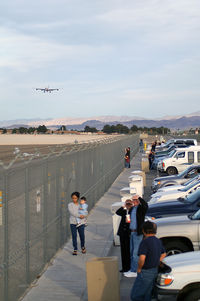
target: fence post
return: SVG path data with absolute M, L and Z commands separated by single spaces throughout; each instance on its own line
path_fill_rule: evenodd
M 44 192 L 43 199 L 43 255 L 44 265 L 46 264 L 47 260 L 47 205 L 48 187 L 48 159 L 46 159 L 44 163 L 43 172 L 43 188 Z
M 60 168 L 60 185 L 61 191 L 59 191 L 59 203 L 58 203 L 60 218 L 60 224 L 59 222 L 60 228 L 60 246 L 63 246 L 66 240 L 66 225 L 64 220 L 65 214 L 64 215 L 64 210 L 66 210 L 65 205 L 66 194 L 65 189 L 65 181 L 64 172 L 64 168 Z M 64 221 L 64 225 L 63 227 L 63 223 Z
M 59 219 L 57 222 L 57 235 L 56 239 L 57 249 L 59 249 L 61 245 L 61 225 L 62 219 L 61 219 L 60 202 L 60 196 L 59 192 L 60 184 L 59 165 L 58 163 L 56 166 L 56 183 L 55 181 L 56 187 L 56 216 L 60 218 Z
M 9 256 L 8 237 L 8 181 L 7 172 L 5 172 L 4 175 L 4 187 L 2 197 L 3 197 L 2 201 L 3 207 L 3 214 L 4 238 L 4 270 L 3 268 L 4 276 L 4 300 L 7 301 L 8 299 L 8 264 Z
M 27 287 L 30 283 L 30 275 L 29 270 L 30 272 L 30 214 L 29 207 L 30 209 L 29 198 L 29 169 L 27 166 L 25 169 L 25 239 L 26 257 L 26 279 Z

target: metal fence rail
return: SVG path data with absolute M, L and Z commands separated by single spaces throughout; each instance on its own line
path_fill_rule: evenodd
M 67 205 L 70 200 L 70 195 L 72 191 L 77 190 L 83 195 L 87 197 L 89 207 L 89 211 L 98 200 L 107 190 L 122 170 L 124 166 L 124 148 L 130 145 L 133 155 L 138 151 L 138 135 L 119 137 L 110 141 L 99 141 L 95 143 L 88 143 L 74 147 L 71 151 L 64 148 L 58 152 L 53 151 L 41 157 L 20 162 L 16 159 L 10 164 L 4 165 L 2 162 L 0 172 L 0 301 L 15 301 L 21 296 L 30 284 L 42 270 L 47 262 L 51 259 L 59 248 L 62 247 L 70 235 L 69 228 Z

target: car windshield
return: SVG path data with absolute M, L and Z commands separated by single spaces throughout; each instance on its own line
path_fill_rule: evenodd
M 169 141 L 165 143 L 164 147 L 166 147 L 170 146 L 170 144 L 174 141 L 170 139 Z
M 185 191 L 187 191 L 197 184 L 197 181 L 193 181 L 193 182 L 189 184 L 183 188 L 179 189 L 179 191 L 187 192 Z
M 192 215 L 190 215 L 190 218 L 193 220 L 199 220 L 200 218 L 200 209 Z
M 190 179 L 186 182 L 181 185 L 185 186 L 189 185 L 193 182 L 196 182 L 198 178 L 200 180 L 199 176 L 198 175 L 195 177 Z
M 173 145 L 168 147 L 167 152 L 170 152 L 175 149 L 175 146 Z
M 184 201 L 191 203 L 195 202 L 196 200 L 200 199 L 200 189 L 198 190 L 197 190 L 194 192 L 188 195 L 184 198 Z
M 176 152 L 175 148 L 174 150 L 171 151 L 168 155 L 168 157 L 172 157 Z
M 184 172 L 179 173 L 179 177 L 184 178 L 186 175 L 194 170 L 195 173 L 195 169 L 192 169 L 188 168 L 183 171 Z

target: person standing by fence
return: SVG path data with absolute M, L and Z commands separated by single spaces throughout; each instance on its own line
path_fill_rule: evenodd
M 72 236 L 72 241 L 74 250 L 72 254 L 72 255 L 76 255 L 78 254 L 77 237 L 77 231 L 79 234 L 81 245 L 81 249 L 83 254 L 87 253 L 86 252 L 85 245 L 85 235 L 84 231 L 85 229 L 85 225 L 84 223 L 77 227 L 77 218 L 83 219 L 87 217 L 84 215 L 80 215 L 79 212 L 79 203 L 80 193 L 78 192 L 73 192 L 71 195 L 72 200 L 73 201 L 68 204 L 68 208 L 70 215 L 70 225 Z
M 125 158 L 124 156 L 125 160 L 125 168 L 130 168 L 130 147 L 129 147 L 125 149 Z

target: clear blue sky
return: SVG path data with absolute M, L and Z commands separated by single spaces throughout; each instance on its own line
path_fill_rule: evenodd
M 176 115 L 194 112 L 200 110 L 200 0 L 44 0 L 7 0 L 0 3 L 0 119 L 39 118 L 79 117 L 101 115 L 128 115 L 148 117 L 158 117 L 166 115 Z M 33 89 L 37 87 L 48 86 L 62 89 L 58 93 L 44 94 Z

